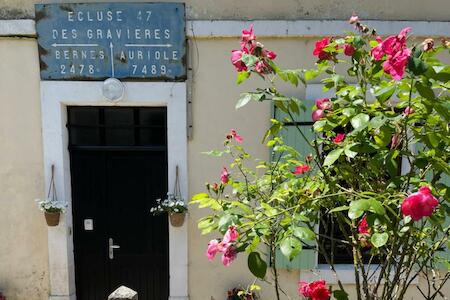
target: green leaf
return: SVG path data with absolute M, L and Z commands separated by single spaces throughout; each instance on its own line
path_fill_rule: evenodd
M 224 153 L 223 151 L 213 150 L 205 152 L 202 152 L 202 154 L 205 154 L 211 156 L 217 157 L 221 157 Z
M 326 157 L 324 162 L 324 166 L 329 166 L 333 164 L 340 156 L 343 152 L 344 150 L 343 148 L 339 148 L 330 152 Z
M 316 236 L 316 235 L 313 231 L 308 228 L 304 227 L 295 227 L 293 230 L 293 234 L 298 238 L 302 240 L 306 240 L 311 241 L 315 240 Z
M 370 125 L 373 129 L 377 129 L 384 125 L 388 119 L 381 115 L 382 116 L 377 116 L 371 119 L 370 121 Z
M 210 196 L 206 193 L 201 193 L 194 195 L 192 198 L 193 201 L 203 200 L 204 199 L 208 199 L 209 197 Z
M 369 123 L 370 117 L 362 112 L 351 119 L 351 123 L 355 131 L 359 131 L 367 127 Z
M 237 217 L 233 215 L 227 214 L 225 214 L 220 218 L 218 224 L 220 232 L 221 231 L 225 231 L 230 225 L 234 225 L 237 221 Z
M 340 212 L 340 211 L 344 211 L 349 209 L 349 206 L 339 206 L 341 207 L 336 207 L 330 210 L 329 213 Z
M 434 102 L 433 105 L 433 106 L 437 113 L 441 116 L 448 122 L 450 122 L 450 101 L 446 100 L 448 101 L 441 103 Z
M 356 35 L 353 40 L 353 44 L 356 48 L 360 48 L 365 45 L 365 41 L 364 40 L 361 36 L 357 35 Z
M 369 210 L 370 206 L 369 202 L 366 200 L 358 200 L 356 201 L 352 201 L 349 208 L 348 215 L 351 220 L 356 219 L 360 217 L 364 214 L 365 211 Z
M 304 74 L 304 77 L 306 81 L 307 81 L 311 80 L 320 75 L 321 72 L 319 70 L 313 69 L 309 69 L 311 70 L 306 70 Z
M 251 252 L 248 257 L 248 267 L 252 274 L 258 278 L 263 279 L 265 277 L 267 269 L 267 265 L 265 261 L 263 260 L 258 252 Z
M 388 233 L 384 232 L 385 233 L 374 233 L 371 238 L 371 243 L 377 248 L 379 248 L 383 246 L 387 243 L 389 237 Z
M 271 135 L 273 136 L 277 136 L 279 132 L 282 128 L 282 125 L 278 120 L 272 119 L 271 118 L 272 126 L 268 129 L 263 138 L 262 143 Z
M 420 95 L 425 98 L 429 100 L 433 100 L 435 99 L 435 95 L 433 91 L 430 87 L 424 85 L 419 82 L 418 81 L 415 85 L 416 88 Z
M 409 70 L 411 70 L 414 75 L 420 75 L 426 72 L 428 68 L 428 65 L 418 57 L 411 57 L 408 62 L 408 66 Z
M 353 143 L 351 144 L 350 144 L 346 146 L 345 145 L 344 151 L 345 155 L 349 158 L 353 158 L 359 153 L 350 149 L 354 147 L 359 144 L 357 143 Z
M 301 243 L 297 238 L 293 237 L 287 237 L 281 242 L 280 249 L 283 255 L 287 257 L 290 261 L 298 255 L 302 249 L 302 247 Z
M 385 102 L 387 100 L 393 95 L 396 90 L 396 87 L 398 87 L 394 84 L 387 86 L 380 89 L 375 92 L 374 95 L 377 99 L 377 100 L 381 102 Z
M 239 201 L 232 201 L 231 204 L 231 206 L 238 207 L 246 214 L 252 214 L 252 212 L 251 208 L 247 205 Z
M 241 60 L 247 67 L 251 67 L 259 61 L 259 58 L 253 55 L 249 54 L 243 54 Z
M 349 118 L 355 114 L 355 109 L 351 107 L 347 108 L 345 108 L 342 110 L 342 114 Z
M 243 93 L 245 94 L 241 94 L 241 96 L 238 101 L 235 107 L 237 109 L 238 109 L 244 106 L 250 101 L 252 100 L 251 94 L 247 93 Z
M 275 208 L 264 202 L 261 202 L 261 206 L 264 210 L 264 214 L 269 217 L 275 216 L 278 212 L 279 211 Z
M 434 132 L 428 132 L 427 135 L 428 140 L 430 144 L 433 148 L 437 148 L 439 144 L 440 140 L 439 136 Z
M 385 209 L 379 201 L 374 199 L 370 199 L 369 201 L 368 199 L 369 206 L 370 204 L 369 211 L 370 211 L 379 215 L 385 215 L 386 213 Z
M 341 290 L 334 290 L 333 293 L 334 298 L 337 300 L 348 300 L 348 295 L 345 291 Z
M 393 133 L 390 127 L 385 126 L 379 130 L 377 135 L 374 136 L 374 139 L 377 145 L 378 145 L 381 147 L 386 147 L 391 141 L 392 137 L 392 133 Z
M 259 101 L 264 98 L 264 93 L 242 93 L 235 107 L 235 109 L 238 109 L 246 105 L 249 101 L 253 100 L 254 101 Z
M 301 70 L 282 70 L 277 73 L 282 80 L 286 82 L 290 82 L 292 85 L 297 86 L 298 86 L 299 80 L 304 81 L 304 80 L 301 76 Z
M 248 79 L 251 73 L 252 72 L 247 71 L 237 72 L 237 77 L 236 82 L 238 85 L 245 81 L 247 79 Z

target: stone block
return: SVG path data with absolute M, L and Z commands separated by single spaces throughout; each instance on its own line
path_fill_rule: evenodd
M 129 288 L 124 286 L 121 286 L 114 291 L 114 292 L 109 295 L 108 300 L 121 300 L 125 299 L 132 300 L 138 300 L 138 296 L 137 292 Z

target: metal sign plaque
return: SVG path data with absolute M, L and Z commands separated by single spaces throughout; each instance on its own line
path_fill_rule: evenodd
M 110 77 L 122 79 L 181 81 L 186 79 L 186 58 L 185 8 L 183 3 L 94 3 L 90 4 L 39 4 L 35 5 L 36 13 L 36 24 L 40 61 L 40 72 L 42 80 L 103 80 Z

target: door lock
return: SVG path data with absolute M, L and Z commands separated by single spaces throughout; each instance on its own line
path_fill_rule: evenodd
M 114 249 L 120 249 L 120 246 L 118 245 L 114 245 L 113 239 L 111 238 L 109 238 L 109 244 L 108 249 L 109 255 L 109 259 L 114 259 Z

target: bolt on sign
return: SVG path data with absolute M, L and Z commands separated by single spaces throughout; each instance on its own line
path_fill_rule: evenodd
M 40 72 L 42 80 L 103 80 L 110 77 L 127 80 L 181 81 L 186 79 L 186 44 L 185 21 L 185 6 L 181 3 L 91 3 L 87 4 L 35 4 L 36 14 L 36 24 L 40 61 Z

